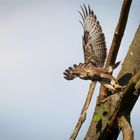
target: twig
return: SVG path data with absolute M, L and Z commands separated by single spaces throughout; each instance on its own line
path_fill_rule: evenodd
M 134 133 L 131 126 L 129 121 L 127 120 L 125 116 L 122 116 L 118 118 L 118 122 L 119 126 L 122 130 L 123 136 L 123 140 L 134 140 Z
M 84 105 L 79 118 L 77 123 L 71 136 L 70 135 L 70 140 L 75 140 L 80 130 L 80 129 L 86 118 L 87 111 L 89 107 L 93 94 L 95 88 L 96 82 L 94 81 L 95 82 L 91 82 L 89 89 L 89 91 Z

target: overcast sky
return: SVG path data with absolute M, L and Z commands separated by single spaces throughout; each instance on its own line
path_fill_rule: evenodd
M 122 3 L 121 0 L 84 0 L 86 1 L 78 0 L 21 0 L 0 0 L 0 140 L 64 140 L 68 139 L 77 121 L 87 94 L 90 81 L 83 81 L 79 79 L 76 79 L 72 81 L 66 81 L 63 77 L 63 71 L 68 67 L 72 65 L 83 61 L 82 38 L 83 29 L 78 21 L 81 19 L 77 11 L 80 10 L 80 5 L 84 4 L 89 4 L 96 14 L 106 36 L 107 47 L 109 50 L 114 30 L 118 20 Z M 122 62 L 130 45 L 140 21 L 140 0 L 133 0 L 126 29 L 117 60 Z M 87 131 L 92 115 L 98 93 L 98 88 L 97 88 L 93 98 L 87 118 L 77 139 L 79 140 L 83 139 Z M 139 119 L 140 113 L 139 109 L 140 101 L 138 101 L 132 113 L 132 125 L 135 131 L 135 136 L 136 140 L 140 137 L 139 129 L 140 127 L 140 123 Z M 121 64 L 114 74 L 116 75 L 121 67 Z

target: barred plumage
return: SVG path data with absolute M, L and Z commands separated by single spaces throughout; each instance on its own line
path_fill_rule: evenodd
M 84 7 L 81 7 L 83 13 L 79 12 L 82 18 L 82 22 L 81 23 L 83 27 L 84 31 L 83 40 L 83 47 L 84 53 L 85 63 L 92 63 L 96 65 L 97 66 L 103 67 L 106 57 L 106 46 L 104 34 L 103 35 L 102 29 L 99 22 L 96 17 L 96 16 L 93 11 L 93 10 L 90 9 L 90 6 L 88 6 L 88 10 L 84 4 Z
M 85 63 L 81 63 L 78 65 L 73 65 L 73 67 L 69 67 L 66 71 L 65 69 L 64 76 L 64 78 L 68 80 L 72 80 L 77 77 L 82 78 L 80 79 L 87 80 L 98 81 L 103 85 L 108 88 L 113 90 L 117 90 L 113 87 L 117 85 L 118 85 L 118 88 L 120 88 L 118 83 L 116 79 L 111 75 L 108 73 L 110 72 L 108 68 L 95 67 L 94 65 L 89 65 Z M 110 80 L 113 83 L 111 84 L 110 85 Z

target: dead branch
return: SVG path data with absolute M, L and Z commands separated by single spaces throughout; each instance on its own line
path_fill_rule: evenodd
M 123 136 L 123 140 L 134 140 L 134 133 L 132 129 L 131 125 L 128 119 L 127 120 L 125 116 L 122 116 L 118 118 L 118 124 L 120 128 L 121 129 L 122 129 Z
M 123 37 L 127 22 L 129 12 L 132 0 L 124 0 L 123 3 L 119 19 L 117 26 L 115 30 L 114 36 L 113 39 L 109 53 L 106 64 L 106 66 L 113 65 L 115 63 L 119 48 L 120 48 L 120 44 Z
M 119 19 L 117 26 L 115 30 L 114 35 L 111 46 L 107 59 L 106 63 L 106 67 L 114 64 L 116 60 L 117 55 L 119 50 L 121 41 L 123 37 L 126 26 L 129 13 L 130 8 L 132 1 L 133 0 L 124 0 L 123 3 Z M 106 98 L 107 94 L 108 96 L 107 91 L 107 89 L 105 87 L 101 86 L 100 91 L 100 96 L 99 94 L 100 99 L 102 99 Z
M 95 90 L 96 82 L 91 82 L 89 89 L 89 91 L 84 105 L 79 118 L 77 123 L 71 136 L 70 135 L 70 140 L 75 140 L 80 130 L 80 129 L 86 118 L 87 111 L 89 107 L 93 94 L 94 88 Z

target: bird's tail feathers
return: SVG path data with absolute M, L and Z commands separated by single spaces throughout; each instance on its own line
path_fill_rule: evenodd
M 64 74 L 64 78 L 67 80 L 72 80 L 77 77 L 78 77 L 79 71 L 79 69 L 83 68 L 85 65 L 85 63 L 79 63 L 78 65 L 76 64 L 73 65 L 73 67 L 70 67 L 64 71 L 66 72 L 62 73 Z

